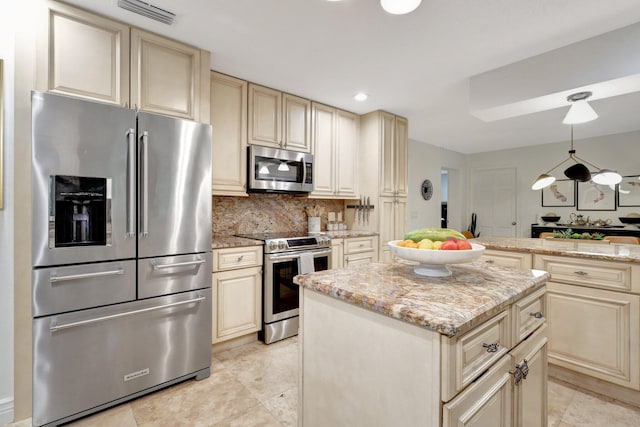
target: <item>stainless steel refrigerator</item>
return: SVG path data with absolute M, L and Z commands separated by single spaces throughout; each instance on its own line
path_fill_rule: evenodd
M 187 378 L 203 379 L 209 376 L 211 356 L 211 126 L 203 124 L 50 93 L 32 92 L 32 206 L 33 426 L 58 425 Z

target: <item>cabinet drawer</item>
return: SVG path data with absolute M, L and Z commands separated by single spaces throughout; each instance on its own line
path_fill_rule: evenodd
M 371 251 L 375 250 L 375 236 L 370 237 L 354 238 L 345 239 L 345 255 L 354 254 Z
M 510 340 L 510 321 L 509 310 L 505 310 L 491 319 L 478 326 L 459 337 L 442 337 L 442 373 L 443 377 L 442 388 L 442 400 L 446 402 L 474 380 L 485 371 L 496 361 L 509 351 L 511 345 Z
M 512 342 L 517 343 L 523 340 L 541 325 L 545 322 L 547 313 L 546 308 L 546 289 L 543 288 L 525 297 L 513 304 L 511 308 L 512 312 L 511 315 L 513 322 L 513 333 Z
M 479 261 L 491 264 L 523 270 L 530 270 L 532 267 L 532 255 L 528 253 L 521 253 L 504 251 L 486 250 L 485 251 Z
M 213 271 L 215 272 L 250 267 L 254 267 L 262 265 L 262 246 L 252 246 L 250 247 L 243 247 L 218 249 L 213 251 Z
M 536 255 L 535 260 L 535 264 L 537 269 L 545 270 L 551 274 L 552 281 L 613 290 L 640 292 L 640 283 L 635 283 L 632 279 L 632 263 L 620 263 L 587 259 L 572 258 L 540 255 Z M 635 282 L 640 282 L 636 277 Z

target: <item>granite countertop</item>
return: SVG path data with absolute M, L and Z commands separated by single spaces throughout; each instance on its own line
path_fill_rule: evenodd
M 321 233 L 331 238 L 347 238 L 362 237 L 377 236 L 379 233 L 367 231 L 349 230 L 341 230 L 337 231 L 328 231 Z
M 387 264 L 379 263 L 360 265 L 342 269 L 324 271 L 296 276 L 293 281 L 301 286 L 327 295 L 448 336 L 461 334 L 488 319 L 516 300 L 544 286 L 549 276 L 546 272 L 533 270 L 526 272 L 478 262 L 448 266 L 453 275 L 445 278 L 420 277 L 413 272 L 414 266 L 400 263 Z
M 259 240 L 250 239 L 228 235 L 214 235 L 212 239 L 212 249 L 216 249 L 236 247 L 258 246 L 262 246 L 263 242 Z
M 480 237 L 471 241 L 484 245 L 487 249 L 491 249 L 542 254 L 568 256 L 583 258 L 630 262 L 636 262 L 640 263 L 640 245 L 616 244 L 594 243 L 584 240 L 577 240 L 573 241 L 563 240 L 556 241 L 547 239 L 533 238 L 489 237 Z

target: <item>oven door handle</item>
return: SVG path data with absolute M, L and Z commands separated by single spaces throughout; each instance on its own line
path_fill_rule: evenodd
M 311 253 L 314 257 L 318 256 L 329 255 L 331 254 L 331 249 L 326 250 L 322 250 L 310 251 L 303 251 L 295 253 L 291 253 L 291 252 L 283 254 L 272 254 L 268 255 L 268 260 L 276 260 L 280 261 L 285 260 L 291 260 L 298 259 L 302 253 Z

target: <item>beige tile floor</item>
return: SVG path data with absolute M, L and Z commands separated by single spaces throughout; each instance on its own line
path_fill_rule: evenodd
M 284 427 L 295 426 L 297 422 L 297 359 L 298 341 L 296 337 L 267 346 L 257 342 L 212 355 L 212 375 L 204 381 L 188 381 L 146 396 L 69 424 L 68 427 L 165 427 L 183 426 L 196 427 L 222 426 L 237 427 Z M 568 384 L 553 380 L 549 381 L 549 427 L 640 427 L 640 409 L 617 402 L 605 397 L 574 388 Z M 13 427 L 26 427 L 31 425 L 29 420 L 11 425 Z

